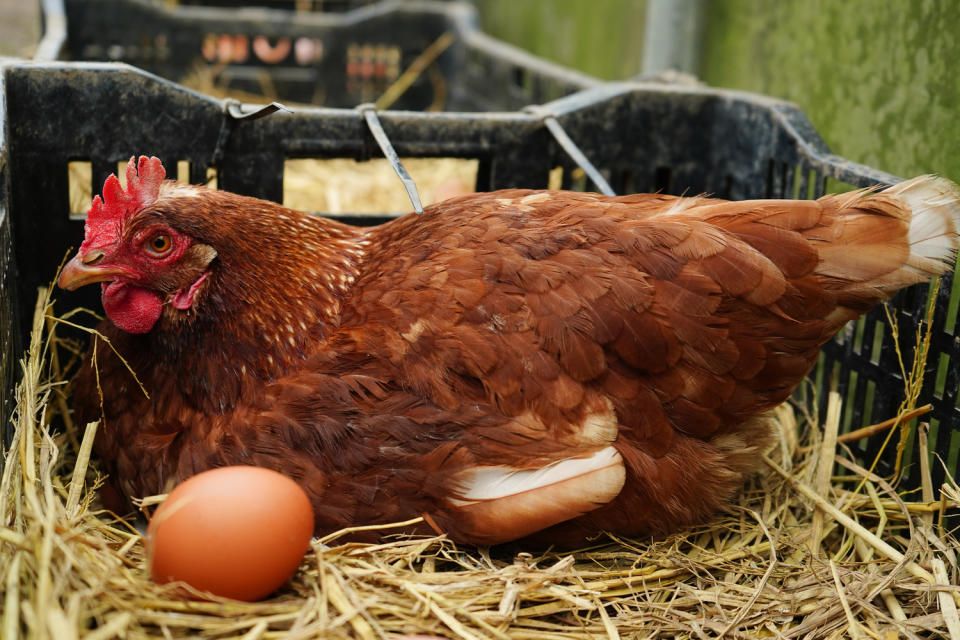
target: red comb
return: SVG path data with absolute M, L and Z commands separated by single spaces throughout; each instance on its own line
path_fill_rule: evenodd
M 157 200 L 160 186 L 166 175 L 164 167 L 158 158 L 141 156 L 137 164 L 132 156 L 126 167 L 126 191 L 122 188 L 116 175 L 111 174 L 106 180 L 103 187 L 103 199 L 99 196 L 94 197 L 88 215 L 85 227 L 85 238 L 79 250 L 83 254 L 90 250 L 114 244 L 118 238 L 124 221 L 135 212 Z

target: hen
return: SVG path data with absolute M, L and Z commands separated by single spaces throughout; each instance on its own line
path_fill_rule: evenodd
M 206 468 L 232 464 L 260 465 L 297 479 L 312 499 L 318 535 L 349 525 L 395 522 L 423 516 L 420 531 L 443 531 L 458 541 L 492 544 L 535 535 L 540 541 L 573 544 L 604 530 L 630 535 L 671 530 L 705 519 L 736 491 L 770 439 L 766 412 L 785 400 L 815 363 L 819 347 L 847 322 L 904 286 L 947 272 L 958 241 L 960 190 L 945 178 L 920 177 L 879 192 L 861 191 L 809 201 L 727 201 L 653 194 L 607 197 L 587 193 L 511 190 L 456 198 L 377 227 L 357 228 L 239 195 L 166 181 L 160 160 L 143 157 L 128 164 L 126 189 L 111 175 L 90 209 L 83 243 L 58 280 L 68 290 L 99 281 L 107 318 L 100 327 L 150 392 L 148 399 L 115 354 L 99 340 L 92 346 L 98 373 L 88 363 L 75 379 L 75 411 L 82 422 L 104 418 L 95 446 L 115 485 L 127 498 L 157 493 Z

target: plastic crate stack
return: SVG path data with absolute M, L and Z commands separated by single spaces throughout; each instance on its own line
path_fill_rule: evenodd
M 60 59 L 125 62 L 177 82 L 190 80 L 231 93 L 268 96 L 269 100 L 336 107 L 350 107 L 375 100 L 399 81 L 405 88 L 391 105 L 395 109 L 473 111 L 512 110 L 559 97 L 597 83 L 596 79 L 547 62 L 489 37 L 476 28 L 475 11 L 468 3 L 418 0 L 408 1 L 310 3 L 312 7 L 356 7 L 346 11 L 300 11 L 236 3 L 228 9 L 227 2 L 171 5 L 141 0 L 45 0 L 47 15 L 62 14 L 65 20 L 62 42 L 43 54 Z M 270 1 L 260 5 L 288 7 L 299 3 Z M 422 66 L 422 72 L 402 77 L 405 70 Z

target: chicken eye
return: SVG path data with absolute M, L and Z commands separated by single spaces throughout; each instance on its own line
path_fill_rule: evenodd
M 162 255 L 166 253 L 171 249 L 172 245 L 171 237 L 167 234 L 161 233 L 152 237 L 148 244 L 150 252 L 156 255 Z

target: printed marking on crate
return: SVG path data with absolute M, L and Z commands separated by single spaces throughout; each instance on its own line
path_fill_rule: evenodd
M 287 61 L 291 53 L 294 61 L 301 66 L 316 64 L 323 59 L 325 48 L 321 39 L 306 37 L 290 38 L 284 37 L 272 39 L 259 35 L 252 38 L 244 34 L 209 33 L 205 36 L 201 44 L 201 56 L 208 62 L 214 64 L 228 64 L 263 63 L 274 65 Z

